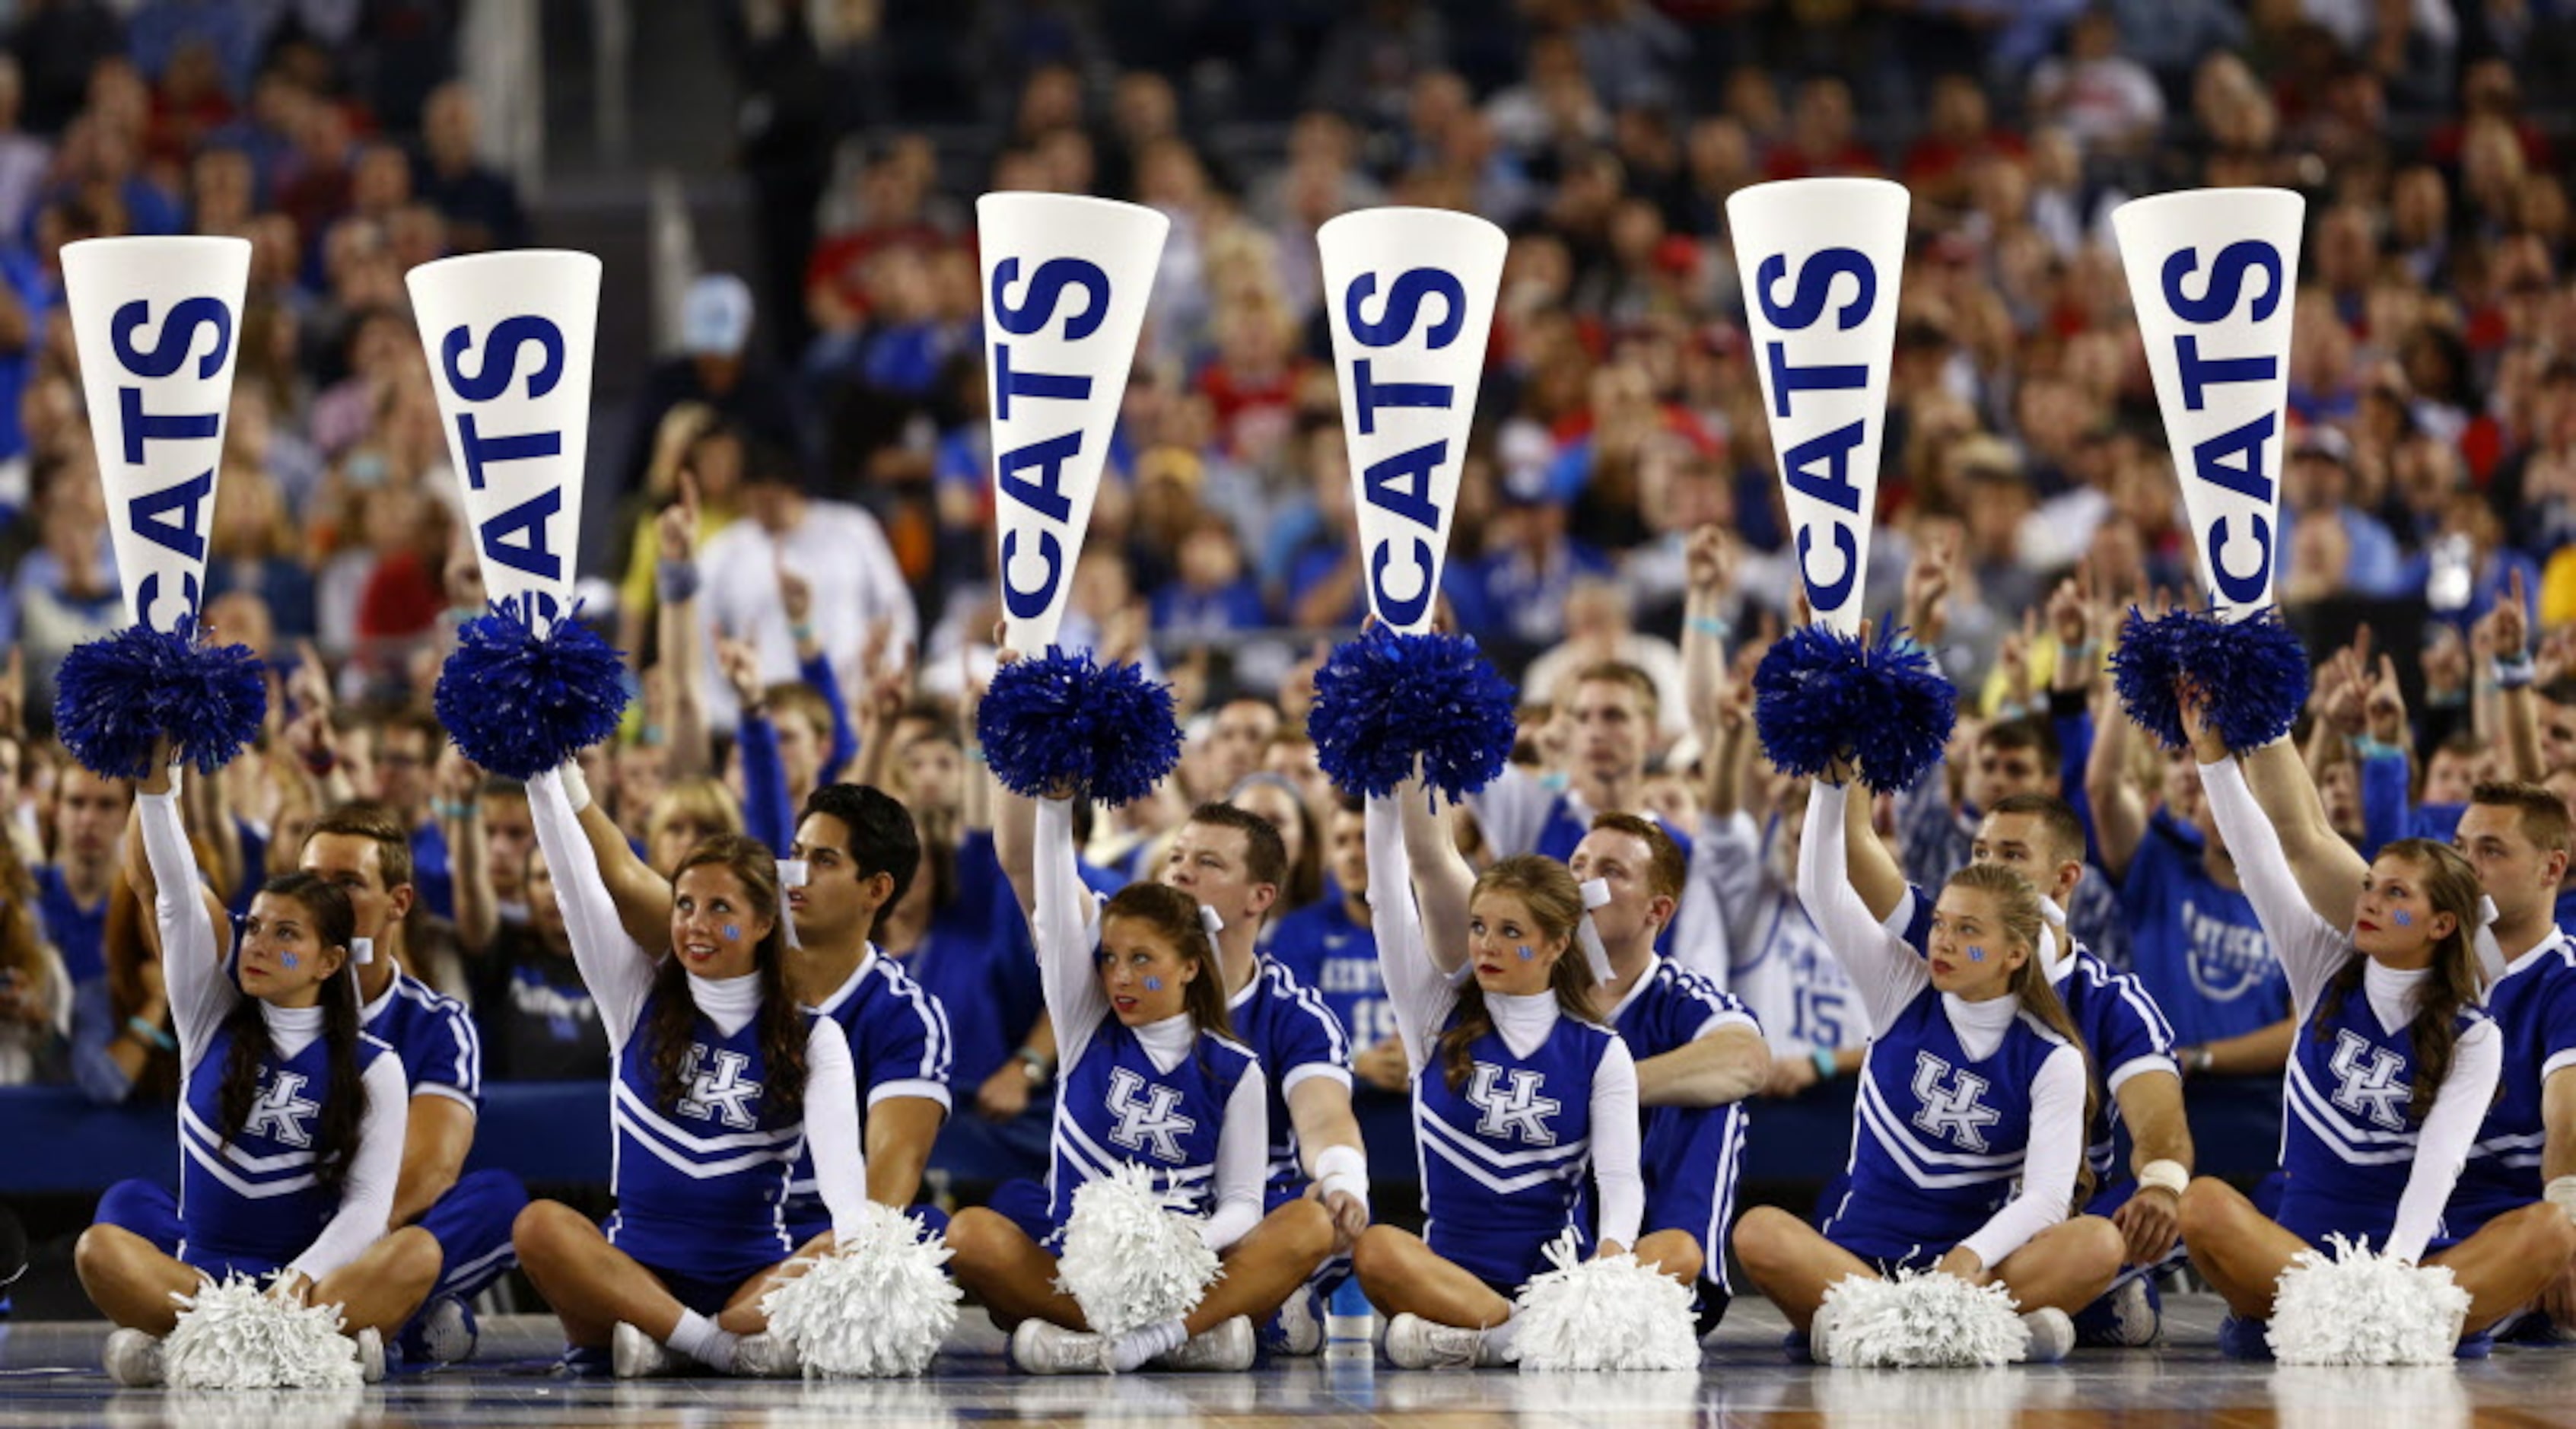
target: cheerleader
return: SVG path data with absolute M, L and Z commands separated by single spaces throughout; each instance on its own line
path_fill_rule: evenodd
M 119 1326 L 105 1345 L 104 1368 L 122 1386 L 162 1382 L 162 1340 L 177 1323 L 175 1299 L 229 1274 L 276 1278 L 271 1293 L 300 1302 L 339 1305 L 367 1381 L 383 1377 L 383 1338 L 403 1324 L 439 1277 L 437 1254 L 385 1241 L 406 1136 L 408 1099 L 402 1061 L 386 1044 L 364 1034 L 352 955 L 356 913 L 343 890 L 302 870 L 272 878 L 255 894 L 235 945 L 229 913 L 202 881 L 181 820 L 176 769 L 156 758 L 156 773 L 140 787 L 126 842 L 126 872 L 138 895 L 155 909 L 180 1058 L 181 1238 L 175 1257 L 135 1232 L 105 1222 L 89 1228 L 75 1248 L 76 1269 L 92 1301 Z
M 1465 1367 L 1515 1361 L 1514 1292 L 1545 1265 L 1544 1250 L 1569 1228 L 1590 1253 L 1615 1256 L 1635 1245 L 1644 1211 L 1636 1068 L 1619 1036 L 1592 1019 L 1592 972 L 1574 942 L 1583 911 L 1581 891 L 1563 864 L 1530 854 L 1504 858 L 1470 881 L 1445 817 L 1433 815 L 1418 782 L 1369 801 L 1367 842 L 1374 931 L 1412 1077 L 1415 1128 L 1424 1174 L 1425 1234 L 1375 1225 L 1360 1238 L 1353 1261 L 1363 1291 L 1388 1321 L 1384 1350 L 1404 1368 Z M 1582 1222 L 1587 1174 L 1599 1193 L 1597 1219 Z
M 835 1228 L 854 1226 L 866 1196 L 855 1081 L 847 1040 L 838 1021 L 801 1010 L 786 987 L 777 863 L 768 849 L 738 834 L 701 840 L 674 870 L 668 954 L 652 954 L 623 931 L 590 841 L 607 817 L 592 804 L 576 764 L 529 780 L 533 821 L 554 879 L 574 954 L 611 1039 L 615 1212 L 604 1229 L 562 1203 L 535 1201 L 519 1218 L 513 1235 L 523 1267 L 562 1321 L 575 1368 L 594 1367 L 604 1351 L 621 1379 L 667 1371 L 681 1357 L 722 1373 L 771 1376 L 797 1370 L 786 1346 L 766 1335 L 761 1295 L 794 1272 L 782 1262 L 829 1249 L 828 1234 L 798 1247 L 784 1219 L 792 1172 L 810 1140 L 814 1174 Z
M 1080 880 L 1069 800 L 1032 800 L 997 788 L 997 840 L 1007 848 L 1005 867 L 1026 862 L 1032 886 L 1020 892 L 1033 934 L 1060 1060 L 1051 1167 L 1042 1208 L 961 1210 L 948 1230 L 953 1272 L 1010 1334 L 1012 1363 L 1030 1373 L 1124 1373 L 1154 1363 L 1169 1369 L 1243 1370 L 1256 1354 L 1255 1322 L 1270 1317 L 1307 1282 L 1335 1246 L 1334 1218 L 1316 1199 L 1295 1199 L 1264 1215 L 1269 1140 L 1267 1079 L 1255 1054 L 1231 1037 L 1224 973 L 1199 903 L 1191 893 L 1158 883 L 1133 883 L 1101 903 Z M 1110 1337 L 1092 1333 L 1078 1303 L 1057 1284 L 1056 1261 L 1078 1187 L 1126 1164 L 1149 1168 L 1160 1185 L 1186 1194 L 1203 1240 L 1220 1257 L 1224 1272 L 1190 1313 Z
M 2262 1358 L 2279 1275 L 2300 1253 L 2339 1233 L 2397 1260 L 2448 1266 L 2472 1298 L 2463 1326 L 2469 1355 L 2484 1353 L 2483 1330 L 2535 1298 L 2576 1255 L 2576 1229 L 2558 1206 L 2539 1202 L 2493 1218 L 2466 1240 L 2452 1239 L 2442 1217 L 2500 1083 L 2504 1040 L 2483 1006 L 2477 949 L 2481 892 L 2475 870 L 2458 852 L 2424 839 L 2397 839 L 2364 868 L 2357 853 L 2293 866 L 2274 818 L 2308 830 L 2324 825 L 2323 809 L 2288 743 L 2274 742 L 2238 760 L 2208 725 L 2197 693 L 2185 688 L 2180 701 L 2210 805 L 2290 987 L 2298 1033 L 2284 1079 L 2281 1195 L 2276 1215 L 2268 1218 L 2237 1190 L 2211 1177 L 2193 1180 L 2181 1204 L 2182 1234 L 2192 1261 L 2229 1304 L 2219 1347 L 2233 1358 Z M 2248 782 L 2270 795 L 2268 812 Z
M 1851 1276 L 1883 1277 L 1901 1268 L 1938 1270 L 1975 1283 L 2003 1282 L 2025 1312 L 2032 1362 L 2060 1360 L 2075 1341 L 2071 1313 L 2105 1292 L 2124 1258 L 2123 1238 L 2108 1219 L 2069 1215 L 2083 1201 L 2090 1078 L 2082 1042 L 2047 979 L 2040 897 L 2020 875 L 1993 865 L 1971 865 L 1948 880 L 1932 913 L 1926 957 L 1874 917 L 1848 882 L 1845 845 L 1849 790 L 1821 779 L 1812 789 L 1800 848 L 1799 894 L 1859 990 L 1876 1033 L 1863 1062 L 1852 1145 L 1841 1189 L 1818 1231 L 1775 1207 L 1751 1210 L 1736 1227 L 1735 1246 L 1748 1274 L 1808 1339 L 1815 1360 L 1832 1363 L 1831 1316 L 1820 1312 L 1826 1290 Z

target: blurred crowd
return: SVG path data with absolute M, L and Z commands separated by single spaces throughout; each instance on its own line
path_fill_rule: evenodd
M 1866 1034 L 1829 1008 L 1828 967 L 1754 970 L 1801 954 L 1785 875 L 1802 791 L 1762 767 L 1726 680 L 1692 674 L 1760 654 L 1796 584 L 1723 203 L 1750 182 L 1841 173 L 1899 178 L 1914 197 L 1867 605 L 1905 618 L 1966 694 L 1946 776 L 1883 816 L 1925 882 L 1965 857 L 1961 817 L 2026 789 L 2084 795 L 2098 869 L 2077 930 L 2116 960 L 2172 944 L 2176 996 L 2225 1003 L 2258 982 L 2190 774 L 2141 749 L 2101 698 L 2101 660 L 2119 609 L 2187 595 L 2195 560 L 2106 213 L 2125 197 L 2196 185 L 2286 185 L 2309 200 L 2295 317 L 2278 591 L 2324 668 L 2310 749 L 2357 840 L 2370 838 L 2362 770 L 2399 758 L 2407 821 L 2509 771 L 2576 793 L 2576 235 L 2565 175 L 2576 115 L 2556 77 L 2576 48 L 2576 10 L 2547 0 L 1666 0 L 1385 1 L 1195 7 L 1165 23 L 1141 0 L 946 8 L 755 0 L 723 8 L 744 98 L 737 134 L 761 262 L 689 288 L 678 336 L 616 428 L 596 434 L 590 483 L 617 511 L 590 611 L 635 661 L 637 709 L 591 783 L 658 866 L 717 828 L 767 829 L 819 782 L 876 782 L 913 808 L 932 862 L 877 941 L 991 1025 L 959 1039 L 956 1124 L 1036 1155 L 1046 1131 L 1013 1055 L 1038 1015 L 1034 966 L 982 823 L 969 702 L 989 667 L 995 547 L 972 197 L 991 188 L 1095 194 L 1155 206 L 1173 222 L 1074 594 L 1066 640 L 1150 662 L 1182 696 L 1187 753 L 1167 795 L 1093 819 L 1087 848 L 1105 878 L 1151 866 L 1193 803 L 1232 799 L 1281 825 L 1293 863 L 1273 924 L 1353 1028 L 1357 1055 L 1394 1079 L 1365 972 L 1326 969 L 1325 932 L 1366 927 L 1357 821 L 1321 782 L 1301 730 L 1315 652 L 1361 618 L 1361 569 L 1313 233 L 1334 215 L 1385 202 L 1474 210 L 1512 235 L 1443 588 L 1450 617 L 1521 683 L 1526 778 L 1752 850 L 1674 932 L 1704 971 L 1784 980 L 1764 1014 L 1788 1095 Z M 294 862 L 302 822 L 338 800 L 378 800 L 415 831 L 414 971 L 475 1005 L 491 1077 L 597 1076 L 606 1045 L 572 967 L 520 791 L 462 765 L 425 709 L 447 633 L 482 597 L 402 273 L 440 255 L 532 241 L 513 183 L 478 159 L 474 105 L 453 76 L 453 4 L 21 3 L 0 75 L 0 622 L 11 649 L 0 770 L 0 1080 L 72 1080 L 101 1100 L 170 1092 L 159 984 L 114 854 L 131 791 L 75 770 L 44 737 L 61 654 L 124 620 L 60 287 L 59 246 L 99 233 L 238 233 L 256 249 L 209 562 L 208 616 L 278 668 L 265 747 L 190 793 L 227 893 Z M 2540 766 L 2513 765 L 2493 670 L 2536 647 Z M 2213 1047 L 2272 1025 L 2287 1007 L 2195 1019 L 2184 1041 Z

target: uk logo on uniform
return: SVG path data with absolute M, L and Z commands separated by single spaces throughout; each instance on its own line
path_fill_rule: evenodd
M 1113 1143 L 1130 1150 L 1147 1151 L 1158 1159 L 1177 1164 L 1185 1158 L 1177 1138 L 1195 1129 L 1196 1119 L 1177 1113 L 1180 1090 L 1159 1084 L 1148 1088 L 1139 1074 L 1123 1068 L 1112 1069 L 1106 1105 L 1119 1119 L 1108 1135 Z M 1150 1092 L 1146 1101 L 1138 1102 L 1138 1091 Z
M 1538 1095 L 1544 1075 L 1529 1069 L 1513 1070 L 1507 1091 L 1499 1086 L 1503 1070 L 1493 1065 L 1477 1062 L 1467 1099 L 1482 1112 L 1477 1128 L 1480 1135 L 1516 1139 L 1535 1146 L 1553 1146 L 1557 1137 L 1546 1121 L 1561 1109 L 1560 1101 Z
M 298 1073 L 278 1071 L 250 1110 L 243 1129 L 246 1136 L 266 1135 L 285 1145 L 303 1148 L 311 1146 L 311 1134 L 306 1122 L 319 1111 L 318 1103 L 298 1094 L 308 1078 Z
M 748 1060 L 742 1053 L 726 1051 L 715 1052 L 713 1071 L 704 1069 L 705 1048 L 693 1043 L 683 1061 L 680 1077 L 689 1084 L 689 1092 L 678 1101 L 678 1112 L 700 1118 L 712 1117 L 738 1129 L 754 1129 L 757 1121 L 747 1103 L 762 1092 L 763 1083 L 741 1077 Z
M 1982 1103 L 1982 1095 L 1990 1083 L 1985 1079 L 1963 1070 L 1955 1072 L 1945 1060 L 1928 1052 L 1918 1052 L 1918 1067 L 1911 1087 L 1921 1107 L 1911 1119 L 1915 1126 L 1931 1135 L 1951 1141 L 1968 1152 L 1985 1152 L 1989 1147 L 1981 1128 L 2001 1120 L 2001 1112 Z
M 2396 1079 L 2403 1062 L 2394 1051 L 2376 1046 L 2348 1028 L 2338 1031 L 2337 1046 L 2329 1065 L 2339 1082 L 2330 1099 L 2340 1110 L 2366 1115 L 2374 1125 L 2390 1130 L 2403 1130 L 2407 1126 L 2403 1108 L 2412 1098 L 2411 1086 Z

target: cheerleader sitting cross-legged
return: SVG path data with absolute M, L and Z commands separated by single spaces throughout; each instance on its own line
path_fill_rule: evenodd
M 1060 1058 L 1050 1177 L 1042 1207 L 961 1210 L 947 1232 L 954 1275 L 1011 1334 L 1010 1355 L 1016 1367 L 1031 1373 L 1120 1373 L 1142 1368 L 1247 1370 L 1257 1353 L 1254 1327 L 1301 1289 L 1334 1248 L 1334 1220 L 1317 1199 L 1297 1199 L 1263 1215 L 1269 1137 L 1265 1072 L 1252 1052 L 1230 1037 L 1223 972 L 1197 900 L 1184 890 L 1151 883 L 1131 884 L 1103 903 L 1080 880 L 1069 799 L 1028 799 L 996 788 L 996 834 L 1005 866 L 1029 867 L 1033 886 L 1023 891 Z M 1146 1168 L 1160 1187 L 1181 1193 L 1223 1272 L 1189 1313 L 1112 1336 L 1093 1333 L 1079 1303 L 1057 1283 L 1057 1263 L 1078 1188 L 1127 1165 Z
M 785 1344 L 767 1335 L 761 1296 L 791 1274 L 789 1258 L 829 1250 L 829 1234 L 798 1247 L 786 1230 L 785 1205 L 801 1149 L 811 1142 L 814 1173 L 836 1229 L 855 1226 L 866 1201 L 854 1068 L 840 1023 L 799 1009 L 786 986 L 777 863 L 768 848 L 737 834 L 705 838 L 682 858 L 674 875 L 668 953 L 653 954 L 624 933 L 582 823 L 606 818 L 591 802 L 574 764 L 529 780 L 532 822 L 551 869 L 573 951 L 611 1039 L 615 1212 L 605 1229 L 559 1202 L 532 1202 L 514 1228 L 521 1264 L 563 1323 L 575 1366 L 591 1365 L 606 1348 L 620 1378 L 657 1374 L 689 1361 L 723 1373 L 774 1376 L 798 1369 Z
M 2292 865 L 2275 819 L 2311 828 L 2325 822 L 2321 803 L 2290 745 L 2278 741 L 2236 758 L 2209 727 L 2197 693 L 2185 688 L 2180 701 L 2212 812 L 2238 861 L 2247 892 L 2290 985 L 2298 1034 L 2285 1075 L 2281 1196 L 2275 1217 L 2265 1217 L 2240 1191 L 2212 1178 L 2193 1180 L 2180 1209 L 2184 1240 L 2193 1261 L 2233 1312 L 2219 1332 L 2222 1353 L 2263 1359 L 2279 1276 L 2297 1256 L 2339 1234 L 2397 1260 L 2447 1266 L 2472 1299 L 2463 1324 L 2468 1354 L 2482 1351 L 2484 1329 L 2528 1303 L 2557 1277 L 2576 1250 L 2576 1231 L 2559 1207 L 2542 1201 L 2496 1217 L 2457 1243 L 2444 1232 L 2443 1213 L 2500 1082 L 2504 1041 L 2483 1006 L 2476 938 L 2481 894 L 2475 870 L 2458 852 L 2425 839 L 2397 839 L 2365 866 L 2357 852 L 2324 853 L 2325 840 L 2302 838 L 2311 866 Z
M 386 1235 L 406 1134 L 408 1095 L 402 1064 L 389 1047 L 364 1033 L 352 956 L 356 913 L 342 889 L 301 870 L 272 879 L 256 894 L 236 941 L 223 905 L 204 884 L 180 816 L 176 769 L 156 760 L 157 772 L 140 787 L 126 845 L 127 875 L 156 916 L 181 1061 L 179 1247 L 175 1257 L 129 1229 L 102 1222 L 84 1233 L 75 1250 L 76 1270 L 92 1300 L 119 1326 L 106 1344 L 105 1367 L 121 1385 L 162 1383 L 162 1340 L 176 1325 L 175 1299 L 225 1275 L 276 1276 L 271 1293 L 305 1303 L 339 1305 L 366 1380 L 383 1375 L 383 1339 L 409 1318 L 439 1276 L 436 1250 Z
M 1574 938 L 1584 910 L 1580 888 L 1564 864 L 1532 854 L 1503 858 L 1474 880 L 1416 876 L 1456 858 L 1448 819 L 1434 815 L 1417 780 L 1369 800 L 1366 829 L 1373 928 L 1412 1077 L 1415 1128 L 1424 1170 L 1425 1232 L 1373 1225 L 1357 1244 L 1353 1267 L 1369 1300 L 1389 1318 L 1384 1343 L 1388 1359 L 1404 1368 L 1460 1368 L 1516 1362 L 1514 1294 L 1547 1263 L 1546 1248 L 1568 1230 L 1594 1255 L 1617 1255 L 1635 1246 L 1644 1212 L 1636 1069 L 1624 1042 L 1592 1018 L 1592 973 Z M 1587 1172 L 1598 1191 L 1597 1224 L 1582 1224 Z
M 1945 883 L 1935 906 L 1925 955 L 1872 916 L 1847 879 L 1845 829 L 1850 791 L 1839 782 L 1819 780 L 1811 794 L 1800 851 L 1799 893 L 1863 998 L 1875 1034 L 1865 1058 L 1844 1193 L 1825 1209 L 1821 1231 L 1774 1207 L 1753 1209 L 1737 1225 L 1734 1244 L 1748 1274 L 1807 1338 L 1816 1361 L 1833 1362 L 1831 1314 L 1820 1312 L 1827 1290 L 1847 1279 L 1927 1269 L 2009 1288 L 2032 1333 L 2029 1360 L 2061 1359 L 2075 1342 L 2071 1314 L 2107 1289 L 2124 1258 L 2123 1236 L 2107 1219 L 2069 1214 L 2084 1201 L 2091 1081 L 2081 1040 L 2046 977 L 2040 897 L 2019 874 L 1995 865 L 1971 865 Z

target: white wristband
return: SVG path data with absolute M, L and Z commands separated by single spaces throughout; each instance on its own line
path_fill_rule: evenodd
M 2149 1163 L 2138 1171 L 2136 1179 L 2141 1190 L 2151 1187 L 2166 1189 L 2178 1196 L 2186 1189 L 2190 1174 L 2181 1164 L 2170 1159 L 2159 1159 Z
M 1365 1156 L 1359 1147 L 1337 1144 L 1318 1153 L 1315 1166 L 1315 1179 L 1325 1195 L 1348 1193 L 1367 1205 L 1369 1198 L 1370 1186 Z
M 577 759 L 565 761 L 558 769 L 558 774 L 572 812 L 577 814 L 590 807 L 593 801 L 591 792 Z
M 2552 1179 L 2544 1189 L 2544 1201 L 2558 1207 L 2572 1219 L 2576 1221 L 2576 1175 L 2565 1175 Z

